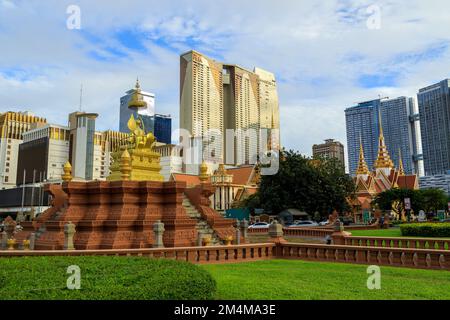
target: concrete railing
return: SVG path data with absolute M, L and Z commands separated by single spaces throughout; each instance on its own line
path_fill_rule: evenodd
M 154 258 L 162 258 L 186 261 L 194 263 L 231 263 L 249 261 L 273 259 L 273 253 L 274 243 L 263 243 L 261 244 L 251 244 L 224 246 L 183 247 L 171 248 L 125 249 L 99 250 L 31 250 L 27 251 L 23 250 L 10 250 L 0 251 L 0 258 L 5 257 L 38 256 L 140 256 Z
M 323 238 L 332 234 L 335 231 L 328 229 L 304 228 L 284 228 L 283 231 L 286 236 L 301 237 L 318 237 Z
M 344 237 L 345 241 L 345 245 L 372 247 L 404 248 L 418 249 L 441 250 L 450 250 L 450 239 L 426 238 L 418 238 L 396 237 L 377 237 L 355 236 Z
M 365 247 L 342 245 L 299 244 L 291 243 L 286 243 L 276 247 L 276 254 L 277 258 L 290 259 L 311 260 L 316 261 L 379 265 L 388 266 L 394 266 L 414 268 L 433 269 L 450 270 L 450 251 L 446 250 L 430 250 L 420 249 L 398 248 Z
M 283 228 L 283 232 L 285 236 L 300 237 L 318 237 L 323 238 L 327 236 L 327 235 L 331 235 L 334 232 L 333 229 L 317 228 L 309 227 L 305 228 L 299 227 L 293 227 L 289 228 Z M 259 229 L 248 229 L 248 233 L 253 234 L 268 234 L 269 228 L 263 228 Z
M 292 259 L 328 262 L 336 262 L 360 264 L 373 264 L 383 266 L 391 266 L 428 269 L 450 270 L 450 250 L 438 250 L 403 248 L 370 247 L 364 246 L 335 245 L 278 242 L 276 243 L 246 244 L 242 245 L 174 248 L 146 249 L 85 250 L 53 250 L 49 251 L 39 250 L 26 251 L 22 250 L 12 250 L 0 251 L 0 257 L 39 256 L 138 256 L 153 258 L 163 258 L 184 261 L 199 264 L 215 264 L 245 262 L 274 259 Z

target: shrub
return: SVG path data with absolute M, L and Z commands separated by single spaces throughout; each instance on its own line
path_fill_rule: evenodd
M 164 300 L 173 299 L 178 300 L 195 299 L 204 300 L 213 298 L 216 290 L 216 282 L 206 271 L 190 263 L 178 261 L 161 259 L 153 259 L 142 257 L 91 257 L 76 256 L 54 257 L 34 257 L 0 258 L 0 294 L 3 299 L 36 299 L 49 300 L 53 299 L 110 300 Z M 71 274 L 66 273 L 69 265 L 78 265 L 81 270 L 81 290 L 67 290 L 67 279 Z
M 450 237 L 450 223 L 419 223 L 415 224 L 404 224 L 400 226 L 401 232 L 403 236 L 426 237 Z

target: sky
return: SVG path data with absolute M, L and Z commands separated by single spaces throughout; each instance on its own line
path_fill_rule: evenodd
M 97 123 L 97 130 L 118 129 L 120 96 L 133 87 L 138 76 L 142 89 L 156 94 L 156 112 L 172 115 L 174 129 L 179 123 L 179 55 L 193 48 L 215 59 L 251 69 L 256 66 L 273 72 L 277 78 L 280 107 L 281 142 L 284 147 L 310 155 L 312 145 L 332 137 L 346 145 L 345 119 L 344 110 L 358 102 L 382 97 L 416 96 L 418 89 L 450 77 L 450 0 L 373 1 L 357 0 L 225 0 L 110 1 L 16 0 L 0 0 L 0 111 L 30 111 L 52 123 L 67 124 L 67 114 L 79 109 L 81 83 L 83 87 L 82 111 L 100 113 Z M 74 16 L 73 6 L 79 9 L 79 19 Z

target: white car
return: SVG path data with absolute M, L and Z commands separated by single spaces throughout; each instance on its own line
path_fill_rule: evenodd
M 300 221 L 296 223 L 289 226 L 289 228 L 298 227 L 312 227 L 319 226 L 319 224 L 313 221 L 307 220 L 303 221 Z
M 319 223 L 319 226 L 324 226 L 329 224 L 329 220 L 325 220 L 327 221 L 323 221 Z
M 262 229 L 269 228 L 269 225 L 271 224 L 264 222 L 259 222 L 254 224 L 253 224 L 248 227 L 248 229 Z

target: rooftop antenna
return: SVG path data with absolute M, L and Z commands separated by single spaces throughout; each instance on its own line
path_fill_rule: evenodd
M 79 109 L 80 113 L 82 110 L 82 96 L 83 90 L 83 86 L 81 83 L 80 88 L 80 96 Z

